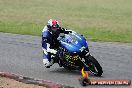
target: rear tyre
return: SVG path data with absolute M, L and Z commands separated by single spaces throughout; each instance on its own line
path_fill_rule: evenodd
M 98 62 L 93 56 L 90 55 L 86 57 L 88 58 L 85 59 L 85 63 L 89 66 L 90 70 L 90 72 L 96 76 L 101 76 L 103 72 L 102 68 Z

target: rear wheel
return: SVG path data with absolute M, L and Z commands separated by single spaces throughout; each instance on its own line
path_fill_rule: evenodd
M 88 58 L 85 59 L 85 63 L 89 66 L 90 70 L 91 73 L 97 76 L 101 76 L 103 72 L 102 68 L 98 62 L 93 56 L 90 55 L 86 57 Z

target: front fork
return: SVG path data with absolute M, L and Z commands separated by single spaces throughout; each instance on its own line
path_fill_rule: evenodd
M 81 53 L 80 57 L 82 57 L 78 59 L 80 59 L 81 68 L 82 67 L 83 69 L 83 66 L 85 71 L 90 71 L 90 70 L 89 66 L 85 63 L 85 60 L 89 58 L 87 58 L 90 54 L 89 49 L 87 48 Z M 84 60 L 81 59 L 81 58 L 84 58 Z
M 79 57 L 80 63 L 78 63 L 82 66 L 80 66 L 82 70 L 83 66 L 85 71 L 90 71 L 90 69 L 88 65 L 81 59 Z

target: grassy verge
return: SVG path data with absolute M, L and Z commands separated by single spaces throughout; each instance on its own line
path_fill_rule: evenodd
M 132 42 L 132 4 L 131 6 L 132 1 L 130 0 L 79 0 L 30 0 L 19 0 L 21 1 L 15 0 L 0 0 L 0 32 L 7 32 L 20 34 L 24 34 L 35 35 L 40 36 L 42 28 L 50 18 L 55 18 L 59 20 L 63 27 L 69 28 L 74 30 L 84 35 L 88 40 L 95 41 L 105 41 L 126 42 Z

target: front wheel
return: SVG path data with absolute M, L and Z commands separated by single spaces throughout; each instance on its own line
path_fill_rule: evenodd
M 87 66 L 88 64 L 89 69 L 90 67 L 90 72 L 95 75 L 97 76 L 101 76 L 103 72 L 102 68 L 98 62 L 93 56 L 90 55 L 86 57 L 85 62 Z

